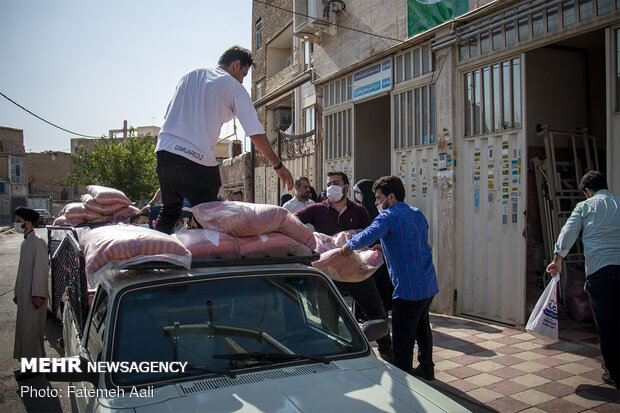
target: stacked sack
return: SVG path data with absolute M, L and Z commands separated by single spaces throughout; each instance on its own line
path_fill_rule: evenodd
M 340 249 L 343 245 L 347 243 L 356 232 L 355 230 L 349 230 L 340 232 L 331 236 L 316 232 L 313 233 L 316 241 L 316 249 L 320 254 L 320 259 L 312 263 L 313 267 L 317 268 L 329 275 L 333 280 L 343 282 L 360 282 L 370 277 L 383 263 L 383 255 L 381 251 L 371 249 L 353 250 L 349 256 L 343 256 Z
M 186 268 L 190 268 L 192 259 L 190 251 L 177 239 L 167 234 L 147 228 L 130 225 L 119 224 L 102 226 L 85 232 L 80 236 L 79 242 L 80 248 L 83 252 L 85 260 L 85 269 L 89 288 L 95 288 L 100 282 L 113 273 L 107 270 L 118 270 L 131 265 L 149 262 L 166 262 Z
M 112 188 L 96 185 L 90 185 L 86 187 L 88 193 L 81 197 L 81 202 L 76 202 L 68 204 L 64 207 L 59 216 L 53 223 L 54 226 L 63 225 L 69 225 L 76 226 L 82 224 L 128 223 L 131 216 L 139 211 L 125 195 L 122 191 Z
M 241 257 L 252 258 L 295 256 L 311 256 L 316 244 L 313 234 L 295 216 L 285 209 L 274 205 L 259 204 L 231 201 L 217 201 L 200 204 L 192 208 L 194 218 L 204 228 L 179 232 L 174 235 L 185 247 L 191 251 L 194 260 L 204 260 L 224 258 L 237 258 Z

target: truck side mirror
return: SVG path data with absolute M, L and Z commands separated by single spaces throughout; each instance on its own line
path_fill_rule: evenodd
M 362 326 L 362 330 L 365 335 L 370 342 L 375 341 L 380 338 L 383 337 L 389 333 L 389 328 L 386 320 L 380 319 L 376 319 L 365 322 Z

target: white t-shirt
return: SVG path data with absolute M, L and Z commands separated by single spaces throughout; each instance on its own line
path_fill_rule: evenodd
M 294 213 L 304 208 L 304 207 L 315 203 L 313 201 L 309 199 L 304 202 L 299 201 L 298 197 L 293 197 L 292 199 L 286 202 L 282 207 L 286 209 L 292 213 Z
M 185 157 L 190 160 L 206 166 L 217 166 L 214 150 L 222 125 L 236 116 L 239 120 L 247 136 L 266 133 L 258 120 L 257 114 L 250 97 L 244 86 L 222 68 L 197 68 L 187 73 L 179 82 L 175 92 L 168 106 L 155 151 L 164 150 Z

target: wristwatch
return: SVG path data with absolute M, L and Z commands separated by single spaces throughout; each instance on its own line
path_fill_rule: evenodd
M 278 164 L 279 165 L 274 166 L 273 169 L 277 171 L 278 170 L 282 168 L 283 166 L 283 164 L 281 160 L 280 161 Z

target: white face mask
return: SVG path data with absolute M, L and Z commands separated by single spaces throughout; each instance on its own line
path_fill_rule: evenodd
M 354 191 L 355 199 L 360 203 L 364 202 L 363 201 L 363 195 L 361 191 L 359 189 L 355 188 L 354 187 Z
M 149 224 L 145 224 L 147 223 L 143 224 L 139 224 L 135 226 L 146 228 L 149 228 L 150 230 L 150 228 Z
M 344 195 L 343 191 L 343 187 L 341 187 L 336 185 L 332 185 L 327 188 L 327 194 L 329 201 L 334 203 L 338 202 L 342 199 Z
M 389 206 L 385 208 L 384 207 L 385 201 L 376 206 L 379 213 L 381 213 L 387 209 L 389 209 Z M 387 201 L 387 198 L 386 199 Z
M 16 232 L 21 234 L 24 233 L 25 229 L 25 228 L 21 226 L 24 224 L 20 223 L 14 223 L 14 228 Z

